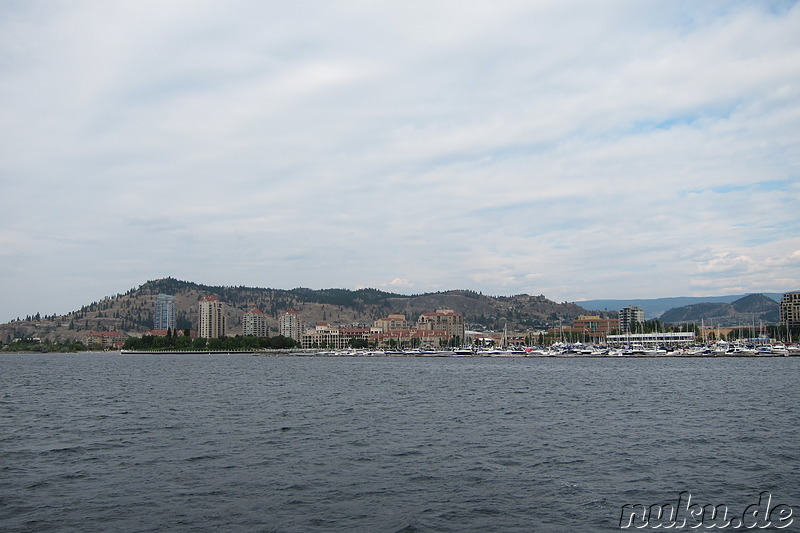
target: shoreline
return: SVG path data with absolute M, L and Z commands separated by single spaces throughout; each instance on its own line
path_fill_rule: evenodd
M 573 359 L 600 358 L 608 359 L 621 358 L 771 358 L 800 357 L 800 352 L 740 354 L 722 353 L 684 353 L 650 354 L 644 353 L 626 354 L 604 353 L 529 353 L 512 351 L 460 354 L 449 351 L 442 351 L 418 353 L 369 351 L 283 350 L 277 350 L 187 350 L 119 350 L 68 352 L 48 352 L 30 351 L 12 352 L 0 351 L 0 354 L 17 355 L 40 354 L 60 354 L 67 355 L 90 354 L 145 355 L 237 355 L 308 357 L 349 358 L 433 358 L 460 358 L 537 359 L 550 358 Z

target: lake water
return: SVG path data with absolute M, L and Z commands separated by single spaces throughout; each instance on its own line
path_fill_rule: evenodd
M 773 502 L 792 507 L 796 516 L 787 531 L 800 527 L 800 432 L 796 410 L 800 407 L 800 358 L 577 358 L 329 358 L 254 356 L 70 354 L 0 355 L 0 530 L 48 532 L 241 531 L 294 532 L 361 531 L 365 532 L 618 531 L 624 504 L 652 505 L 673 501 L 685 490 L 700 504 L 724 504 L 733 512 L 744 510 L 768 490 Z

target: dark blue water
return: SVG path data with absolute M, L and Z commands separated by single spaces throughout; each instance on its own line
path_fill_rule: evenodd
M 362 531 L 367 532 L 618 531 L 622 504 L 673 502 L 683 490 L 702 504 L 725 504 L 735 512 L 756 501 L 763 490 L 795 510 L 793 529 L 800 525 L 800 446 L 797 411 L 800 406 L 800 358 L 645 359 L 331 358 L 226 356 L 122 356 L 115 354 L 0 355 L 0 531 L 264 531 L 287 532 Z

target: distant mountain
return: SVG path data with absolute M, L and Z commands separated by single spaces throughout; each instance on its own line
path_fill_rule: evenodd
M 627 306 L 632 305 L 644 309 L 646 319 L 660 318 L 663 313 L 674 308 L 704 303 L 731 303 L 746 296 L 741 295 L 733 295 L 710 297 L 673 297 L 650 299 L 630 299 L 624 300 L 612 299 L 579 301 L 575 303 L 585 308 L 612 311 L 618 311 Z M 776 302 L 781 300 L 783 293 L 762 293 L 768 298 Z
M 715 303 L 705 302 L 671 309 L 661 315 L 660 320 L 665 323 L 677 324 L 682 323 L 699 323 L 703 321 L 707 324 L 711 324 L 728 327 L 755 324 L 773 324 L 779 322 L 779 303 L 763 294 L 752 294 L 729 303 L 719 302 Z
M 509 331 L 523 331 L 557 326 L 561 320 L 566 325 L 579 315 L 589 314 L 587 310 L 577 304 L 553 302 L 542 295 L 532 296 L 525 294 L 507 297 L 493 297 L 467 290 L 456 290 L 410 296 L 385 292 L 375 289 L 350 290 L 297 288 L 289 290 L 238 286 L 211 286 L 168 278 L 148 282 L 125 293 L 107 297 L 65 315 L 36 316 L 0 325 L 0 342 L 16 338 L 35 337 L 60 342 L 84 339 L 88 331 L 116 330 L 138 335 L 152 329 L 156 295 L 161 293 L 175 296 L 177 329 L 198 329 L 198 301 L 202 296 L 215 295 L 224 303 L 229 336 L 242 333 L 242 319 L 245 311 L 255 306 L 267 315 L 269 327 L 276 333 L 280 312 L 294 308 L 306 324 L 312 325 L 318 322 L 368 327 L 377 319 L 392 313 L 402 313 L 413 323 L 421 313 L 443 308 L 452 309 L 464 315 L 468 328 L 483 330 L 501 330 L 507 325 Z

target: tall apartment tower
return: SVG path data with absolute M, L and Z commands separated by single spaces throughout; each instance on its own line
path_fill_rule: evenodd
M 267 337 L 268 335 L 266 316 L 258 308 L 254 307 L 245 313 L 243 319 L 243 334 L 246 336 Z
M 176 317 L 175 297 L 164 294 L 159 294 L 156 299 L 155 304 L 155 308 L 153 329 L 160 330 L 175 329 Z
M 781 325 L 797 326 L 800 325 L 800 291 L 791 292 L 785 293 L 780 303 L 780 321 Z
M 200 299 L 199 304 L 199 321 L 198 336 L 208 339 L 221 337 L 225 336 L 225 318 L 223 312 L 223 305 L 216 296 L 207 296 Z
M 636 333 L 637 325 L 644 322 L 644 310 L 634 306 L 627 306 L 619 311 L 620 333 Z
M 302 337 L 303 333 L 302 329 L 302 325 L 299 314 L 293 310 L 288 310 L 280 314 L 279 321 L 279 331 L 282 336 L 296 340 L 298 343 L 302 341 Z

